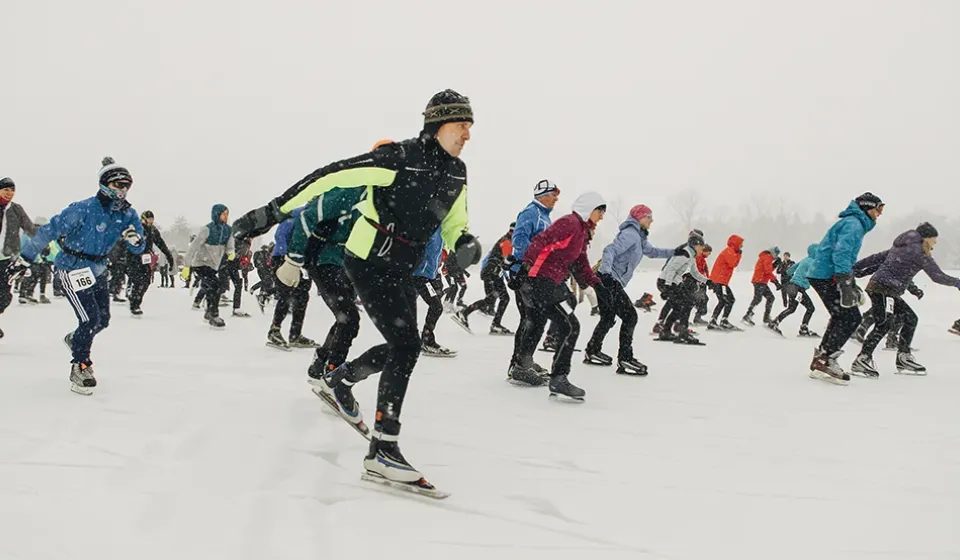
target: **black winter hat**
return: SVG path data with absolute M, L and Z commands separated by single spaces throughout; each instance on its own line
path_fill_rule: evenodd
M 868 210 L 880 208 L 885 205 L 879 197 L 870 192 L 866 192 L 856 198 L 855 201 L 863 212 L 868 212 Z
M 10 189 L 17 190 L 14 181 L 8 177 L 4 178 L 0 179 L 0 190 L 9 188 Z
M 152 211 L 149 210 L 145 211 L 141 214 L 141 219 L 144 220 L 152 218 L 155 218 L 154 214 Z
M 698 229 L 694 229 L 689 232 L 688 237 L 691 238 L 694 236 L 698 236 L 702 238 L 704 237 L 704 233 L 702 230 Z
M 473 113 L 469 98 L 451 89 L 447 89 L 436 94 L 430 99 L 424 112 L 424 131 L 435 135 L 443 124 L 451 122 L 474 122 Z
M 688 245 L 691 247 L 701 246 L 705 246 L 705 242 L 703 237 L 692 232 L 688 239 Z
M 928 222 L 924 222 L 917 227 L 916 230 L 924 239 L 929 238 L 934 238 L 938 237 L 938 231 L 933 225 Z
M 132 176 L 127 169 L 117 164 L 112 157 L 107 156 L 102 159 L 102 167 L 98 174 L 99 180 L 99 184 L 106 187 L 110 182 L 124 181 L 132 183 L 133 181 Z

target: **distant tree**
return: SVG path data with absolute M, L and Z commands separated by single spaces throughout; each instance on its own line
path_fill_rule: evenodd
M 699 192 L 694 189 L 685 189 L 675 193 L 668 198 L 668 203 L 678 217 L 682 225 L 689 231 L 694 228 L 694 223 L 701 200 L 701 196 Z

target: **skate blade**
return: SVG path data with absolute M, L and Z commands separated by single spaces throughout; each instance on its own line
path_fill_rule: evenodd
M 430 353 L 422 352 L 421 355 L 426 357 L 441 358 L 453 358 L 457 357 L 458 353 L 454 351 L 447 353 Z
M 924 371 L 920 371 L 904 370 L 898 369 L 896 373 L 900 375 L 909 376 L 926 376 L 928 372 Z
M 71 382 L 71 391 L 78 394 L 85 396 L 89 396 L 93 394 L 93 388 L 89 387 L 85 387 L 78 385 L 75 383 Z
M 591 366 L 606 367 L 612 366 L 612 362 L 599 362 L 591 361 L 587 359 L 585 359 L 581 362 L 583 363 Z
M 535 388 L 544 386 L 546 383 L 542 382 L 538 384 L 532 384 L 527 382 L 515 380 L 513 377 L 508 376 L 505 381 L 514 386 L 524 388 Z
M 828 374 L 814 370 L 810 372 L 810 378 L 832 384 L 844 386 L 848 385 L 848 381 L 841 379 L 836 378 Z
M 615 373 L 628 376 L 642 377 L 648 375 L 648 370 L 636 371 L 630 371 L 623 368 L 618 368 Z
M 136 319 L 138 320 L 143 318 L 143 315 L 139 315 L 131 314 L 131 318 Z
M 515 336 L 515 333 L 494 332 L 489 332 L 490 337 L 491 336 Z
M 574 397 L 553 392 L 551 392 L 548 398 L 551 400 L 564 403 L 577 404 L 585 402 L 585 397 Z
M 952 328 L 947 330 L 948 333 L 960 336 L 960 330 L 952 329 Z
M 336 416 L 345 422 L 358 433 L 368 441 L 371 439 L 370 430 L 362 420 L 359 423 L 355 423 L 343 414 L 340 408 L 335 401 L 324 392 L 315 387 L 310 390 L 325 403 L 333 412 Z
M 437 490 L 434 486 L 421 477 L 420 481 L 409 483 L 399 482 L 387 479 L 375 473 L 366 472 L 361 474 L 361 480 L 367 482 L 398 490 L 439 500 L 448 498 L 451 494 Z
M 283 346 L 282 346 L 268 342 L 264 344 L 268 347 L 287 352 L 291 352 L 292 351 L 289 347 Z
M 852 369 L 849 371 L 850 375 L 855 375 L 859 377 L 870 379 L 878 379 L 879 374 L 874 374 L 865 372 L 855 371 Z
M 470 327 L 459 320 L 455 315 L 451 315 L 451 320 L 467 333 L 472 335 L 474 334 Z

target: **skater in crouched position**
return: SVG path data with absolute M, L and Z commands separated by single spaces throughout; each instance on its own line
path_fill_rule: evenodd
M 668 291 L 671 304 L 671 309 L 664 322 L 662 330 L 658 334 L 658 341 L 672 341 L 678 344 L 704 345 L 689 329 L 689 318 L 695 303 L 696 293 L 709 280 L 700 273 L 696 266 L 696 257 L 701 254 L 706 244 L 701 236 L 694 234 L 689 237 L 686 244 L 676 249 L 661 273 L 660 278 Z
M 856 285 L 853 274 L 853 267 L 857 260 L 864 236 L 873 229 L 884 208 L 882 200 L 868 191 L 850 202 L 847 208 L 839 214 L 839 219 L 828 231 L 818 246 L 816 257 L 807 274 L 810 283 L 831 316 L 820 345 L 815 351 L 810 367 L 810 377 L 838 384 L 846 384 L 851 378 L 836 361 L 843 348 L 861 322 L 862 317 L 859 306 L 863 297 L 862 290 Z
M 442 289 L 442 281 L 438 278 L 443 247 L 442 231 L 439 227 L 426 244 L 425 253 L 423 257 L 413 273 L 415 286 L 418 294 L 429 307 L 421 333 L 422 347 L 421 351 L 424 355 L 439 357 L 454 357 L 457 353 L 438 344 L 435 335 L 435 330 L 438 320 L 443 315 Z
M 17 187 L 11 178 L 1 178 L 0 183 L 0 314 L 2 314 L 11 303 L 13 298 L 12 287 L 16 280 L 23 277 L 32 268 L 31 261 L 24 260 L 21 256 L 21 231 L 28 236 L 36 234 L 37 228 L 22 207 L 13 201 Z M 0 329 L 0 339 L 5 335 Z
M 398 443 L 401 430 L 400 418 L 409 380 L 422 349 L 417 320 L 417 294 L 411 273 L 423 257 L 426 244 L 439 226 L 445 245 L 454 248 L 456 260 L 464 266 L 478 263 L 482 255 L 479 243 L 468 231 L 466 166 L 459 156 L 469 138 L 474 118 L 469 100 L 455 91 L 446 90 L 433 96 L 424 113 L 424 126 L 418 137 L 381 146 L 360 156 L 332 163 L 306 176 L 266 206 L 247 213 L 234 224 L 238 236 L 247 237 L 264 232 L 299 206 L 337 186 L 365 188 L 368 194 L 358 208 L 361 215 L 355 222 L 346 243 L 345 269 L 367 313 L 386 341 L 332 371 L 325 377 L 321 390 L 344 418 L 362 432 L 366 430 L 351 387 L 382 364 L 375 419 L 369 451 L 363 463 L 369 478 L 432 493 L 433 488 L 403 456 Z
M 78 328 L 63 339 L 72 351 L 70 379 L 72 391 L 89 396 L 97 384 L 94 375 L 91 348 L 95 336 L 108 327 L 110 319 L 110 295 L 107 270 L 107 254 L 118 240 L 122 240 L 132 254 L 141 254 L 144 248 L 144 232 L 138 215 L 125 198 L 133 182 L 130 172 L 108 157 L 103 159 L 99 177 L 98 193 L 93 197 L 73 203 L 52 218 L 23 246 L 23 258 L 31 263 L 52 240 L 59 239 L 61 248 L 55 263 L 55 272 L 60 278 L 68 299 L 79 321 Z
M 141 253 L 127 252 L 127 274 L 130 280 L 130 291 L 129 302 L 131 314 L 136 318 L 143 315 L 141 307 L 144 297 L 151 283 L 152 276 L 151 269 L 151 254 L 155 246 L 162 252 L 168 262 L 175 262 L 172 252 L 168 248 L 159 231 L 154 225 L 155 216 L 152 211 L 147 210 L 141 214 L 141 224 L 144 231 L 144 247 Z
M 204 318 L 212 327 L 225 328 L 225 322 L 219 315 L 219 304 L 221 292 L 221 285 L 218 272 L 224 257 L 232 260 L 235 256 L 235 244 L 229 223 L 229 210 L 224 204 L 214 204 L 211 209 L 211 222 L 200 230 L 191 242 L 184 259 L 185 265 L 181 272 L 181 279 L 188 280 L 192 274 L 200 280 L 201 286 L 194 302 L 194 307 L 198 309 L 200 304 L 205 298 L 206 306 Z
M 754 308 L 764 299 L 766 300 L 764 310 L 763 323 L 768 324 L 771 320 L 771 313 L 775 297 L 767 284 L 771 282 L 781 291 L 782 287 L 776 277 L 774 261 L 779 258 L 780 250 L 777 246 L 760 253 L 755 267 L 754 274 L 751 281 L 754 289 L 754 296 L 742 320 L 745 324 L 752 326 L 756 325 L 753 320 Z
M 277 280 L 276 287 L 277 299 L 271 324 L 268 331 L 267 342 L 268 346 L 284 350 L 295 348 L 316 348 L 315 341 L 303 335 L 302 331 L 310 298 L 311 279 L 304 279 L 300 267 L 294 266 L 304 258 L 300 254 L 289 260 L 289 246 L 296 230 L 303 228 L 302 216 L 305 208 L 301 207 L 293 210 L 290 218 L 280 223 L 275 232 L 275 242 L 271 257 L 272 269 Z M 291 317 L 288 341 L 283 338 L 281 331 L 283 322 L 289 313 Z M 307 262 L 305 267 L 308 272 L 312 267 L 312 262 Z M 279 269 L 286 264 L 283 274 Z
M 591 230 L 602 220 L 607 206 L 601 195 L 591 192 L 580 196 L 573 202 L 573 212 L 559 219 L 530 242 L 518 273 L 522 281 L 518 291 L 525 309 L 519 362 L 512 368 L 511 377 L 514 383 L 522 383 L 536 386 L 542 384 L 542 378 L 533 370 L 531 357 L 548 319 L 557 324 L 559 345 L 552 363 L 549 385 L 551 396 L 562 395 L 578 400 L 584 399 L 585 391 L 569 382 L 571 359 L 579 334 L 580 326 L 574 312 L 575 299 L 566 284 L 566 280 L 571 271 L 580 285 L 594 287 L 599 299 L 607 297 L 607 291 L 590 266 L 586 252 Z
M 654 247 L 648 240 L 649 229 L 654 220 L 651 208 L 641 204 L 631 208 L 628 218 L 621 224 L 617 236 L 604 249 L 597 275 L 610 297 L 597 299 L 601 317 L 585 350 L 584 363 L 607 366 L 612 364 L 613 359 L 602 352 L 603 341 L 613 326 L 617 316 L 621 319 L 617 365 L 617 373 L 637 375 L 645 375 L 648 368 L 634 357 L 633 340 L 638 317 L 637 312 L 625 290 L 637 267 L 645 256 L 649 258 L 666 259 L 673 255 L 673 250 Z
M 737 331 L 741 329 L 730 323 L 729 316 L 736 300 L 732 290 L 729 285 L 733 272 L 741 261 L 744 239 L 738 235 L 731 235 L 728 239 L 726 248 L 720 253 L 715 261 L 709 278 L 713 289 L 717 296 L 718 302 L 714 309 L 711 320 L 708 326 L 708 330 L 716 330 Z
M 960 279 L 942 272 L 932 255 L 938 236 L 937 230 L 930 223 L 922 223 L 917 228 L 900 234 L 895 240 L 891 249 L 870 256 L 856 263 L 853 270 L 857 277 L 873 274 L 865 290 L 872 303 L 870 312 L 874 318 L 874 327 L 865 338 L 861 352 L 851 366 L 851 372 L 865 377 L 876 378 L 879 374 L 872 356 L 876 348 L 893 324 L 897 323 L 901 325 L 896 363 L 897 373 L 926 375 L 926 368 L 914 360 L 910 348 L 918 320 L 915 311 L 901 298 L 917 273 L 922 269 L 935 283 L 960 289 Z
M 505 259 L 512 254 L 512 237 L 516 223 L 511 223 L 508 233 L 502 236 L 481 263 L 481 279 L 484 284 L 485 297 L 458 311 L 453 315 L 452 319 L 468 332 L 472 333 L 469 324 L 469 316 L 475 311 L 482 309 L 490 311 L 497 305 L 489 331 L 491 335 L 513 335 L 514 333 L 502 325 L 502 318 L 510 303 L 510 297 L 503 276 L 506 265 Z
M 787 308 L 783 311 L 772 321 L 767 324 L 767 328 L 782 336 L 783 334 L 779 327 L 782 321 L 794 313 L 800 304 L 804 305 L 805 311 L 799 331 L 797 336 L 815 338 L 820 336 L 809 329 L 809 322 L 814 314 L 815 308 L 813 303 L 806 291 L 810 286 L 807 274 L 815 259 L 819 245 L 815 243 L 808 246 L 807 256 L 798 263 L 794 263 L 782 277 L 789 279 L 782 286 L 782 291 L 786 294 L 787 302 Z

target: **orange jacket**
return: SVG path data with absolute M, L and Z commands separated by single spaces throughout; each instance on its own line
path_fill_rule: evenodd
M 774 258 L 772 254 L 766 251 L 760 253 L 755 268 L 754 274 L 751 281 L 753 283 L 761 283 L 765 284 L 769 282 L 777 282 L 773 265 Z
M 699 272 L 705 277 L 709 278 L 709 268 L 707 262 L 707 258 L 705 254 L 701 254 L 696 257 L 696 265 Z
M 734 270 L 738 265 L 741 259 L 742 255 L 741 251 L 744 239 L 737 235 L 731 235 L 728 239 L 728 246 L 719 254 L 714 263 L 713 270 L 709 278 L 713 283 L 721 285 L 728 285 L 732 276 Z

